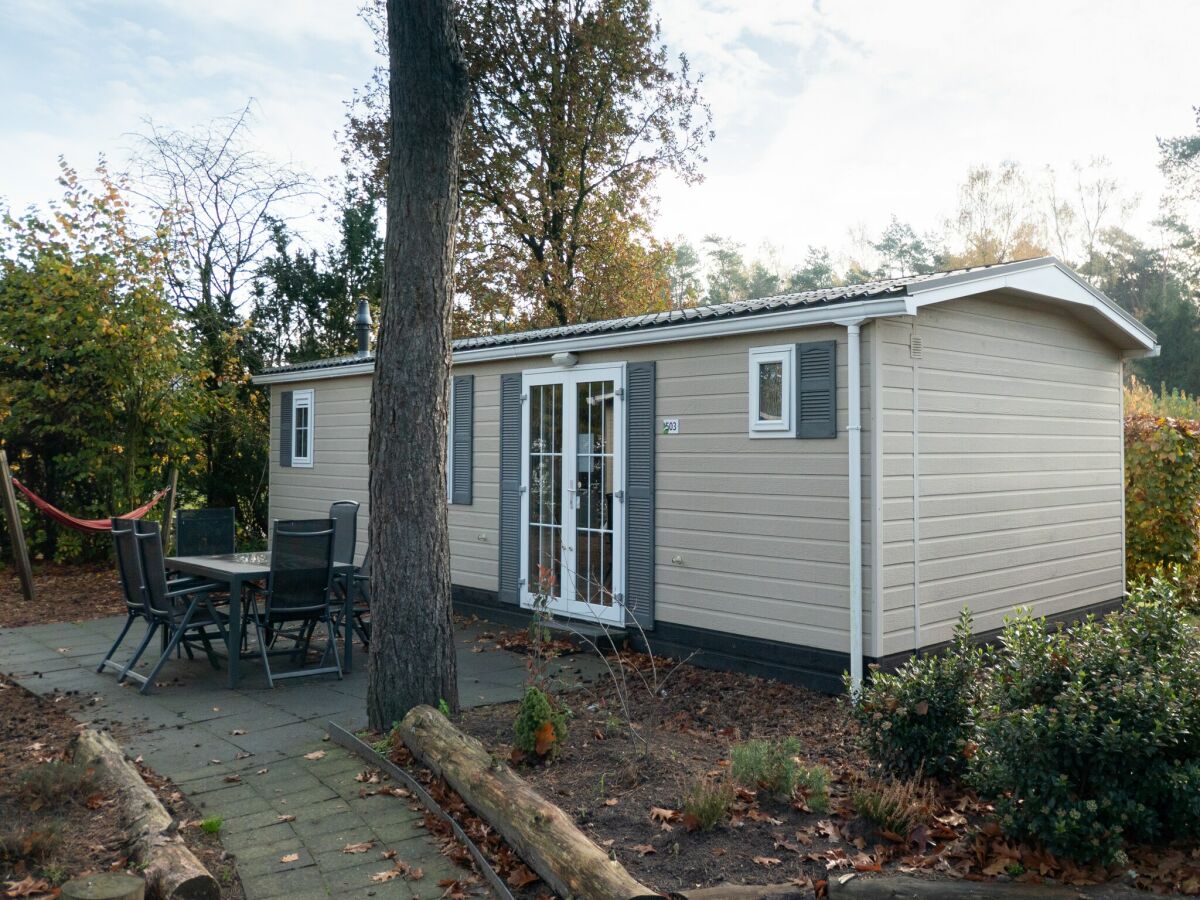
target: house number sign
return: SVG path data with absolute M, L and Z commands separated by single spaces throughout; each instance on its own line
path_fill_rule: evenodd
M 679 418 L 664 418 L 662 421 L 662 434 L 667 435 L 679 434 L 680 428 Z

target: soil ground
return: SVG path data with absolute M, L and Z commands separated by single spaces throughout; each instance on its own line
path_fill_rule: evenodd
M 115 568 L 112 563 L 69 565 L 42 562 L 34 565 L 35 599 L 31 604 L 23 599 L 16 570 L 11 566 L 0 567 L 0 627 L 17 627 L 26 625 L 83 620 L 124 613 L 125 608 Z
M 0 883 L 24 884 L 31 896 L 51 892 L 63 882 L 89 873 L 125 870 L 130 863 L 123 824 L 104 788 L 83 770 L 53 779 L 49 773 L 61 771 L 70 743 L 81 726 L 51 700 L 33 694 L 0 675 Z M 184 824 L 184 840 L 219 882 L 224 900 L 242 900 L 242 890 L 234 868 L 217 837 L 199 829 L 201 817 L 171 782 L 143 768 L 143 776 L 175 819 Z M 15 897 L 13 884 L 1 892 Z
M 874 792 L 885 788 L 856 744 L 856 730 L 841 700 L 794 686 L 745 675 L 712 671 L 685 664 L 670 672 L 657 692 L 646 689 L 635 669 L 653 686 L 646 656 L 625 654 L 628 707 L 638 738 L 627 728 L 619 691 L 605 679 L 567 699 L 571 714 L 568 737 L 555 757 L 542 764 L 518 764 L 518 771 L 645 883 L 663 891 L 718 885 L 796 882 L 822 897 L 827 879 L 850 871 L 903 873 L 929 877 L 1071 884 L 1130 883 L 1129 869 L 1136 870 L 1135 886 L 1157 893 L 1200 894 L 1200 847 L 1133 848 L 1129 867 L 1081 868 L 1034 848 L 1007 841 L 991 816 L 992 809 L 969 792 L 926 783 L 918 793 L 919 822 L 901 835 L 867 822 L 855 809 L 854 795 L 863 789 Z M 773 797 L 759 786 L 738 788 L 729 812 L 712 831 L 690 830 L 682 811 L 688 786 L 699 779 L 729 782 L 730 748 L 749 739 L 790 737 L 800 739 L 804 765 L 826 767 L 832 775 L 828 811 L 811 812 L 805 799 Z M 500 758 L 511 757 L 516 703 L 468 710 L 457 720 Z M 496 639 L 513 650 L 514 638 L 502 634 Z

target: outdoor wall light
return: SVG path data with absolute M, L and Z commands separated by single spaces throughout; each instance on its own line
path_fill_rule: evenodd
M 563 368 L 569 368 L 573 367 L 578 363 L 579 359 L 578 355 L 572 352 L 559 352 L 551 355 L 551 360 L 554 365 Z

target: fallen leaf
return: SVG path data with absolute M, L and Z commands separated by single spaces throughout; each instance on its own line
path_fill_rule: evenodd
M 656 848 L 648 844 L 640 844 L 629 847 L 630 850 L 637 852 L 640 856 L 644 856 L 657 853 Z
M 269 769 L 267 768 L 262 768 L 255 773 L 258 775 L 264 775 L 268 773 Z
M 383 883 L 399 877 L 402 873 L 401 869 L 395 868 L 375 873 L 371 877 L 371 881 L 377 883 Z
M 760 856 L 756 856 L 752 859 L 755 863 L 766 867 L 773 867 L 781 864 L 782 860 L 778 858 Z
M 535 752 L 540 756 L 544 756 L 552 750 L 557 740 L 557 736 L 552 722 L 546 721 L 535 731 Z
M 617 798 L 608 798 L 603 801 L 603 805 L 607 807 L 612 807 L 616 806 L 619 802 Z
M 327 752 L 323 750 L 317 750 L 304 755 L 304 759 L 312 761 L 323 759 Z
M 526 866 L 522 864 L 515 867 L 510 873 L 506 880 L 509 886 L 520 889 L 534 883 L 540 878 Z
M 346 854 L 355 854 L 364 853 L 370 850 L 374 845 L 375 841 L 371 840 L 366 842 L 347 844 L 342 848 L 342 852 Z
M 291 814 L 281 814 L 277 816 L 277 823 L 283 823 L 292 822 L 296 820 L 296 816 Z
M 396 858 L 397 852 L 393 849 L 389 849 L 381 852 L 381 859 L 391 860 Z
M 651 807 L 650 812 L 650 816 L 652 820 L 666 823 L 674 821 L 679 818 L 679 812 L 675 810 L 657 807 Z
M 246 733 L 246 731 L 242 729 L 234 729 L 229 733 L 233 736 L 244 736 Z
M 282 863 L 289 863 L 298 861 L 299 857 L 299 853 L 289 853 L 291 854 L 286 854 L 280 857 L 279 860 Z
M 35 879 L 31 876 L 27 876 L 19 881 L 5 881 L 5 896 L 11 898 L 36 896 L 53 893 L 55 889 L 47 881 L 40 879 Z
M 241 781 L 241 776 L 236 774 L 231 774 L 225 776 L 223 780 L 227 783 L 236 783 Z

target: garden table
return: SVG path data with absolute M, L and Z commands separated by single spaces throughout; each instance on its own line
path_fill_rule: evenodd
M 271 554 L 268 550 L 206 556 L 183 556 L 171 557 L 166 560 L 167 569 L 201 577 L 228 585 L 230 602 L 227 635 L 228 680 L 230 689 L 236 687 L 239 677 L 240 650 L 242 638 L 242 588 L 247 582 L 265 581 L 270 574 Z M 344 634 L 343 672 L 351 673 L 353 626 L 354 578 L 348 580 L 343 620 Z M 334 575 L 351 575 L 355 568 L 352 562 L 333 562 Z

